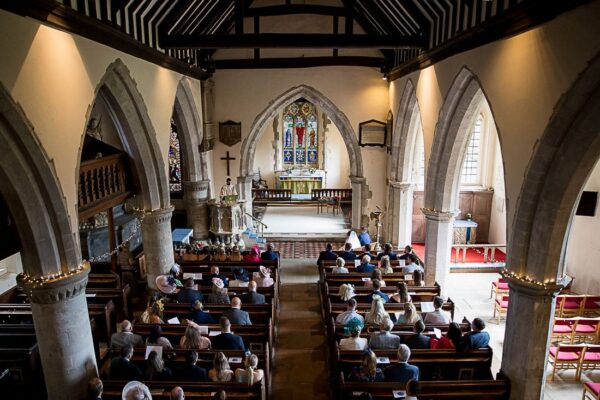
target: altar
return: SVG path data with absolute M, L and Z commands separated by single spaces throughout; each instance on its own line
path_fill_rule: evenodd
M 325 179 L 325 172 L 321 170 L 297 169 L 299 170 L 294 170 L 286 171 L 276 174 L 277 180 L 277 189 L 290 189 L 292 194 L 310 194 L 313 189 L 320 189 L 324 187 Z
M 476 243 L 476 232 L 478 224 L 474 221 L 470 220 L 455 220 L 453 223 L 453 244 L 472 244 Z

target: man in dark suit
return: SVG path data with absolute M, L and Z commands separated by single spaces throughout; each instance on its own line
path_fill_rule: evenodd
M 274 252 L 274 247 L 272 243 L 268 243 L 267 245 L 267 249 L 266 251 L 261 253 L 261 260 L 272 261 L 277 260 L 279 257 L 278 253 Z
M 114 357 L 110 365 L 109 375 L 111 380 L 118 380 L 129 381 L 142 379 L 142 374 L 139 368 L 130 361 L 133 354 L 133 346 L 130 344 L 125 344 L 121 349 L 120 356 Z
M 248 292 L 244 293 L 240 296 L 242 303 L 247 304 L 265 304 L 266 302 L 264 294 L 257 293 L 257 283 L 254 281 L 250 281 L 248 285 Z
M 203 301 L 203 297 L 202 293 L 194 288 L 195 284 L 194 279 L 190 277 L 190 278 L 186 279 L 184 283 L 184 288 L 180 290 L 180 291 L 177 295 L 177 299 L 179 303 L 184 304 L 193 304 L 197 300 L 201 302 Z
M 234 297 L 231 301 L 231 308 L 225 311 L 222 315 L 228 318 L 231 324 L 242 325 L 252 325 L 249 316 L 248 312 L 241 310 L 241 301 L 239 297 Z
M 185 354 L 185 358 L 186 362 L 175 370 L 174 376 L 176 380 L 183 381 L 188 381 L 203 382 L 208 381 L 207 373 L 206 369 L 198 366 L 196 364 L 198 360 L 198 355 L 196 351 L 192 350 Z
M 411 380 L 417 381 L 419 376 L 419 370 L 417 366 L 411 365 L 408 362 L 411 352 L 409 347 L 403 344 L 400 344 L 397 354 L 398 358 L 398 364 L 387 368 L 384 373 L 385 379 L 387 381 L 402 383 L 406 383 Z
M 220 273 L 219 267 L 215 265 L 211 266 L 211 273 L 209 274 L 203 275 L 203 277 L 202 282 L 204 286 L 212 286 L 213 284 L 212 282 L 213 278 L 218 278 L 222 280 L 225 287 L 228 287 L 229 283 L 229 279 L 225 276 L 221 274 Z
M 373 287 L 373 292 L 366 296 L 364 301 L 370 304 L 373 300 L 373 296 L 376 295 L 380 297 L 383 301 L 385 303 L 389 302 L 389 297 L 390 296 L 385 293 L 381 292 L 381 282 L 377 279 L 373 279 L 372 283 Z
M 471 349 L 486 348 L 489 344 L 490 337 L 488 333 L 483 331 L 485 328 L 485 322 L 480 318 L 475 318 L 471 325 L 472 331 L 465 334 L 462 339 L 459 348 L 462 351 Z
M 404 342 L 409 348 L 414 349 L 430 349 L 430 338 L 422 334 L 425 329 L 425 324 L 419 319 L 414 326 L 414 334 L 406 338 Z
M 347 261 L 353 261 L 357 259 L 357 255 L 352 251 L 352 244 L 348 242 L 347 242 L 344 247 L 344 251 L 339 254 L 339 258 L 340 257 Z
M 231 327 L 231 323 L 227 317 L 221 317 L 219 322 L 221 329 L 221 334 L 212 337 L 212 348 L 218 350 L 245 350 L 245 346 L 243 341 L 241 337 L 235 335 L 230 332 Z
M 397 260 L 398 258 L 397 254 L 393 251 L 393 247 L 390 243 L 386 243 L 384 246 L 384 251 L 378 254 L 377 256 L 377 260 L 381 260 L 382 257 L 387 255 L 388 257 L 389 255 L 390 260 Z
M 337 255 L 333 250 L 331 243 L 327 243 L 325 251 L 321 251 L 317 261 L 317 266 L 320 266 L 320 263 L 325 260 L 336 260 L 338 256 Z

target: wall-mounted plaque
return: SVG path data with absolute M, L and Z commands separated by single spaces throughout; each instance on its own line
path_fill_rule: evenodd
M 377 146 L 384 147 L 386 144 L 386 123 L 381 121 L 373 120 L 369 120 L 359 124 L 359 146 Z
M 241 141 L 241 122 L 236 122 L 229 120 L 225 122 L 219 122 L 219 140 L 223 143 L 228 146 L 233 146 Z
M 387 150 L 390 155 L 392 150 L 393 132 L 393 114 L 391 110 L 388 113 L 386 120 L 386 137 Z

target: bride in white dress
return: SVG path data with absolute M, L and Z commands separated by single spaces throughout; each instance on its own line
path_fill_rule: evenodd
M 345 243 L 349 243 L 352 245 L 352 249 L 360 249 L 363 247 L 362 246 L 355 231 L 349 231 L 348 237 L 346 238 Z

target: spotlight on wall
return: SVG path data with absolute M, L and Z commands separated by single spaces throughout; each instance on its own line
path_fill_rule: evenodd
M 382 80 L 387 81 L 388 79 L 388 74 L 386 73 L 384 73 L 382 77 Z
M 380 72 L 383 74 L 382 79 L 387 81 L 388 79 L 388 75 L 390 71 L 390 69 L 389 65 L 385 64 L 382 64 L 380 68 Z

